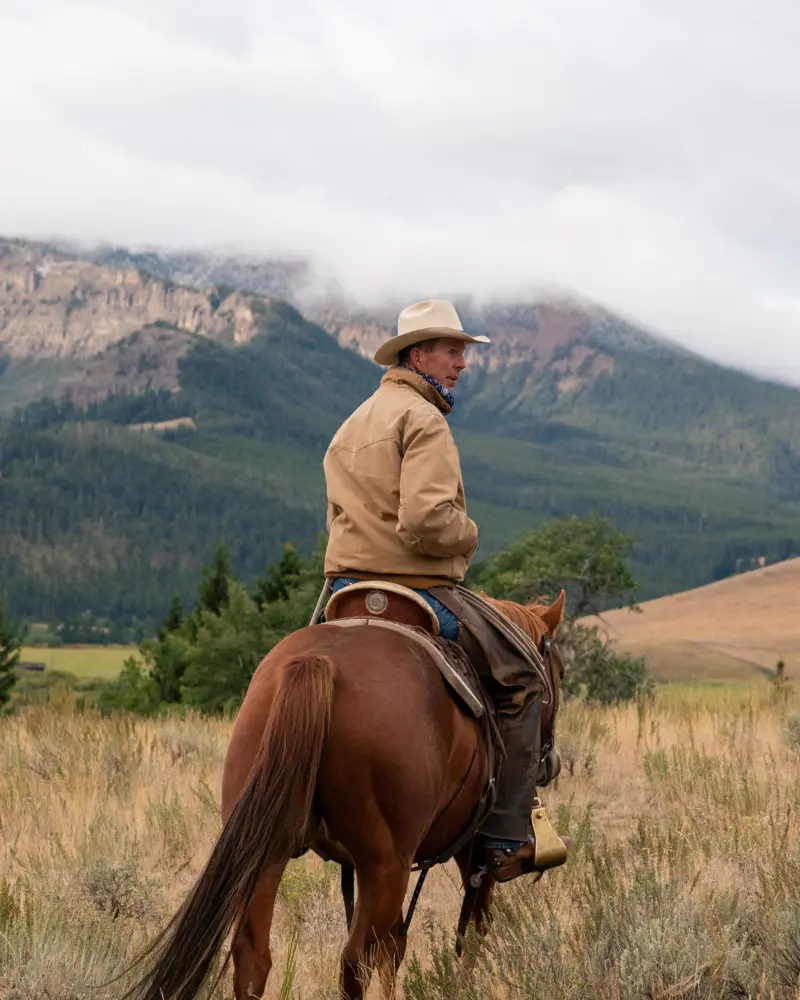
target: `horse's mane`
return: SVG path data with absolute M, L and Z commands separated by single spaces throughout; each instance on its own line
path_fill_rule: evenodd
M 541 613 L 549 606 L 542 603 L 536 603 L 529 605 L 523 605 L 515 602 L 493 598 L 481 590 L 480 596 L 507 617 L 516 625 L 525 632 L 527 636 L 537 643 L 542 635 L 547 630 L 541 618 Z

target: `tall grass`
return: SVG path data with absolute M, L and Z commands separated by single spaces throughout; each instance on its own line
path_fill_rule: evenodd
M 569 863 L 533 888 L 526 879 L 501 887 L 496 896 L 495 920 L 487 941 L 471 940 L 466 960 L 456 961 L 452 948 L 460 892 L 452 865 L 432 873 L 414 920 L 400 991 L 407 1000 L 546 998 L 550 1000 L 736 1000 L 800 1000 L 800 820 L 800 701 L 791 691 L 776 693 L 766 682 L 762 686 L 660 689 L 655 698 L 621 709 L 591 709 L 577 702 L 564 705 L 558 727 L 568 766 L 545 797 L 558 828 L 576 839 Z M 0 999 L 5 1000 L 115 1000 L 122 987 L 96 988 L 119 972 L 175 909 L 200 870 L 219 828 L 219 780 L 230 723 L 192 715 L 155 720 L 104 718 L 55 700 L 0 719 Z M 291 863 L 280 889 L 273 934 L 275 963 L 268 998 L 334 997 L 339 953 L 345 934 L 336 867 L 308 857 Z M 216 1000 L 231 1000 L 229 979 L 215 993 Z

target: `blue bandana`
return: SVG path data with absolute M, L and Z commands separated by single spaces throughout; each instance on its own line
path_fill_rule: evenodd
M 405 368 L 413 372 L 435 388 L 451 409 L 455 409 L 455 397 L 453 392 L 447 389 L 434 377 L 419 371 L 405 364 Z

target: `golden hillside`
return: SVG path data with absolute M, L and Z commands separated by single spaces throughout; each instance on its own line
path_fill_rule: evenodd
M 646 657 L 653 676 L 659 680 L 738 679 L 773 673 L 777 660 L 785 659 L 788 676 L 800 676 L 800 559 L 792 559 L 699 588 L 643 603 L 641 615 L 620 609 L 584 620 L 584 624 L 597 624 L 603 633 L 623 650 Z

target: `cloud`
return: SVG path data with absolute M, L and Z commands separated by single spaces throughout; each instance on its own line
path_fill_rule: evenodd
M 0 2 L 0 107 L 5 125 L 0 173 L 0 231 L 12 233 L 310 255 L 362 297 L 375 299 L 392 292 L 417 298 L 440 290 L 523 294 L 546 283 L 568 286 L 720 360 L 800 382 L 800 136 L 794 126 L 800 69 L 793 47 L 800 15 L 789 0 L 730 6 L 718 0 L 606 0 L 542 0 L 533 7 L 521 0 L 376 3 L 363 0 L 279 0 L 269 5 L 242 0 L 108 0 L 104 4 Z

